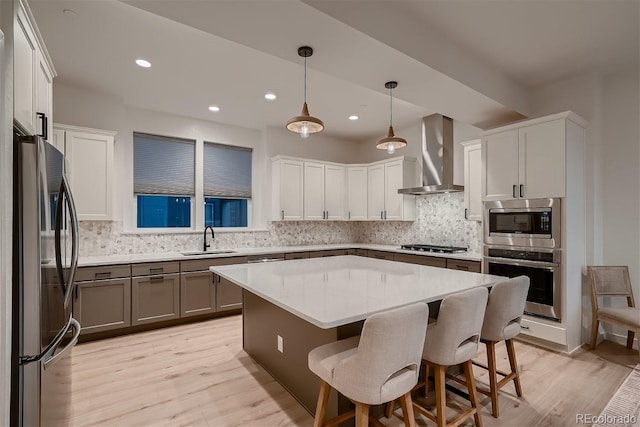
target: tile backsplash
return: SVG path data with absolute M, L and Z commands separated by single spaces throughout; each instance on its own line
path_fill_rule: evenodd
M 310 221 L 270 222 L 267 231 L 227 232 L 218 232 L 212 245 L 214 249 L 251 247 L 292 246 L 346 243 L 367 243 L 397 245 L 404 243 L 420 243 L 468 247 L 471 252 L 480 252 L 482 235 L 481 223 L 464 220 L 464 193 L 450 193 L 417 197 L 416 218 L 415 222 L 383 221 L 352 222 L 348 221 Z M 161 234 L 123 232 L 121 222 L 87 221 L 80 221 L 80 256 L 97 256 L 123 254 L 190 251 L 202 249 L 203 238 L 201 233 L 187 232 L 176 232 Z

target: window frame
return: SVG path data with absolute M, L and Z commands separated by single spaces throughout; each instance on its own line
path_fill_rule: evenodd
M 138 193 L 134 193 L 134 172 L 135 165 L 133 159 L 134 146 L 133 133 L 162 137 L 162 135 L 139 131 L 135 131 L 131 133 L 132 138 L 131 143 L 131 207 L 129 214 L 131 227 L 129 233 L 140 234 L 191 234 L 200 233 L 204 230 L 205 217 L 204 210 L 205 206 L 204 185 L 204 142 L 252 150 L 251 169 L 252 178 L 251 183 L 252 197 L 247 199 L 247 227 L 214 227 L 215 233 L 236 232 L 253 232 L 255 223 L 254 212 L 254 200 L 255 188 L 254 183 L 256 166 L 254 155 L 255 151 L 254 147 L 234 144 L 216 142 L 210 139 L 175 137 L 176 140 L 186 140 L 195 142 L 195 194 L 191 196 L 180 195 L 175 197 L 190 197 L 190 227 L 138 227 L 137 220 L 137 199 Z

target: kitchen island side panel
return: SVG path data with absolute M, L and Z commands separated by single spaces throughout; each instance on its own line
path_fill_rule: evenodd
M 321 381 L 308 367 L 308 354 L 314 347 L 360 334 L 363 322 L 327 329 L 322 329 L 246 290 L 243 290 L 243 349 L 267 371 L 301 403 L 309 413 L 314 414 Z M 353 407 L 347 399 L 332 390 L 325 420 Z M 278 335 L 283 338 L 283 352 L 278 351 Z

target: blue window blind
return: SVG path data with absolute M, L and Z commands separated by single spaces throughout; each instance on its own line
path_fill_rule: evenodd
M 175 195 L 179 196 L 194 195 L 195 191 L 195 141 L 140 133 L 134 132 L 134 194 L 152 194 Z
M 251 180 L 252 158 L 252 149 L 248 148 L 232 146 L 208 142 L 204 142 L 204 180 L 203 187 L 205 196 L 217 198 L 251 198 Z

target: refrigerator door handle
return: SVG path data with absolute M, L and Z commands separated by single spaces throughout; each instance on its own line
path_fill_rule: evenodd
M 78 340 L 81 330 L 80 323 L 71 316 L 67 325 L 59 335 L 57 340 L 52 344 L 44 354 L 43 358 L 42 365 L 45 370 L 52 365 L 65 353 L 75 346 Z M 56 353 L 55 352 L 62 339 L 66 336 L 70 328 L 74 328 L 74 334 L 71 340 L 60 352 Z
M 56 207 L 56 224 L 55 233 L 56 255 L 56 266 L 61 283 L 63 283 L 64 301 L 64 308 L 67 308 L 71 300 L 73 293 L 75 274 L 77 269 L 78 259 L 79 237 L 77 213 L 72 195 L 65 175 L 63 175 L 58 197 L 58 203 Z M 60 234 L 62 227 L 62 215 L 63 211 L 61 201 L 64 197 L 69 209 L 71 224 L 71 235 L 72 239 L 71 260 L 69 271 L 65 284 L 63 271 Z
M 21 356 L 19 359 L 19 364 L 24 365 L 42 360 L 48 357 L 47 361 L 47 365 L 49 365 L 61 354 L 65 352 L 76 344 L 81 330 L 80 324 L 71 316 L 68 322 L 63 329 L 59 331 L 53 340 L 49 344 L 40 354 L 29 356 Z M 70 342 L 63 351 L 54 356 L 51 357 L 72 326 L 75 330 L 74 335 Z

